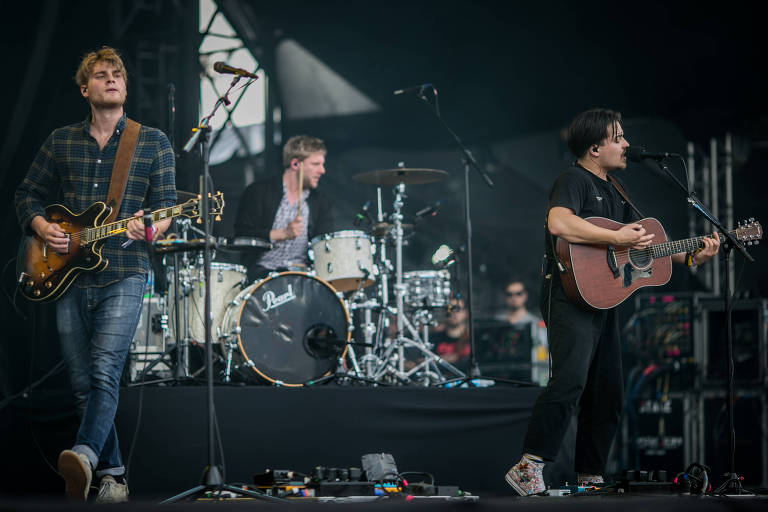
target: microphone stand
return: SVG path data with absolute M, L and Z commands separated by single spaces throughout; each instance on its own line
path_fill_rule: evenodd
M 225 93 L 217 101 L 210 115 L 202 119 L 198 127 L 193 130 L 193 134 L 183 148 L 183 152 L 190 152 L 199 144 L 203 167 L 201 190 L 200 213 L 204 228 L 204 276 L 205 288 L 204 311 L 205 355 L 207 402 L 207 421 L 208 465 L 204 468 L 202 482 L 194 487 L 161 502 L 161 504 L 179 501 L 186 498 L 203 496 L 207 493 L 225 490 L 243 496 L 272 501 L 285 501 L 282 499 L 259 492 L 224 483 L 221 470 L 216 463 L 215 426 L 215 416 L 211 327 L 211 312 L 210 273 L 212 244 L 210 234 L 208 187 L 210 178 L 209 167 L 209 155 L 210 120 L 222 104 L 229 105 L 228 95 L 241 77 L 236 75 Z
M 472 231 L 470 207 L 470 184 L 469 177 L 471 168 L 475 169 L 489 187 L 493 189 L 494 185 L 489 176 L 479 165 L 471 153 L 456 134 L 441 116 L 437 102 L 437 91 L 432 85 L 427 86 L 421 86 L 416 96 L 423 103 L 431 110 L 445 129 L 451 136 L 462 154 L 462 160 L 464 167 L 464 213 L 466 244 L 468 289 L 467 298 L 468 325 L 469 331 L 470 354 L 469 370 L 467 376 L 445 381 L 439 385 L 457 386 L 466 383 L 474 383 L 475 379 L 485 379 L 524 386 L 536 386 L 533 383 L 493 377 L 482 377 L 477 361 L 474 324 L 473 275 L 472 244 Z M 436 99 L 435 105 L 429 102 L 424 93 L 427 87 L 431 88 Z
M 702 216 L 719 230 L 719 234 L 724 235 L 725 239 L 720 245 L 723 250 L 725 267 L 724 278 L 723 305 L 726 316 L 726 336 L 728 367 L 728 375 L 727 384 L 728 396 L 727 400 L 728 422 L 729 472 L 725 474 L 726 480 L 712 493 L 718 495 L 751 494 L 742 487 L 741 480 L 735 469 L 735 440 L 734 417 L 734 374 L 733 341 L 730 278 L 728 270 L 732 248 L 737 249 L 747 261 L 754 262 L 754 258 L 747 252 L 743 244 L 738 240 L 704 207 L 696 196 L 692 188 L 690 190 L 671 172 L 666 163 L 667 155 L 656 162 L 663 172 L 672 179 L 687 196 L 687 202 Z

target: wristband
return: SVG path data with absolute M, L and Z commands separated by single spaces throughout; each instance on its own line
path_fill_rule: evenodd
M 686 256 L 685 261 L 687 266 L 691 268 L 698 266 L 693 260 L 693 257 L 701 251 L 704 249 L 700 248 L 699 248 L 692 253 L 690 252 L 686 253 Z

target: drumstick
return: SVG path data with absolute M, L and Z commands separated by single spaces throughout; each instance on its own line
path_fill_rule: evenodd
M 303 188 L 303 161 L 301 161 L 299 167 L 299 186 L 298 190 L 297 213 L 297 217 L 301 215 L 301 204 Z

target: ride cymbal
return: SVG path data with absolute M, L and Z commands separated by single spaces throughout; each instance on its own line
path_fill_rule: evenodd
M 449 174 L 445 171 L 432 169 L 414 168 L 398 168 L 392 169 L 369 171 L 352 176 L 353 180 L 360 183 L 378 185 L 395 185 L 402 183 L 409 185 L 427 184 L 444 180 L 448 178 Z
M 197 192 L 191 192 L 179 190 L 176 191 L 177 194 L 177 198 L 178 202 L 185 202 L 189 200 L 190 199 L 197 199 L 199 195 Z

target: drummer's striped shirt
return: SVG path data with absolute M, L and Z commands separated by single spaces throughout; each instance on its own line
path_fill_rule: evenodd
M 311 191 L 305 188 L 302 192 L 301 215 L 304 227 L 301 234 L 293 239 L 273 242 L 273 248 L 261 257 L 258 264 L 268 269 L 273 270 L 308 264 L 308 224 L 310 212 L 307 200 Z M 297 216 L 297 205 L 291 205 L 287 197 L 287 191 L 283 183 L 283 195 L 272 226 L 272 230 L 283 229 Z

